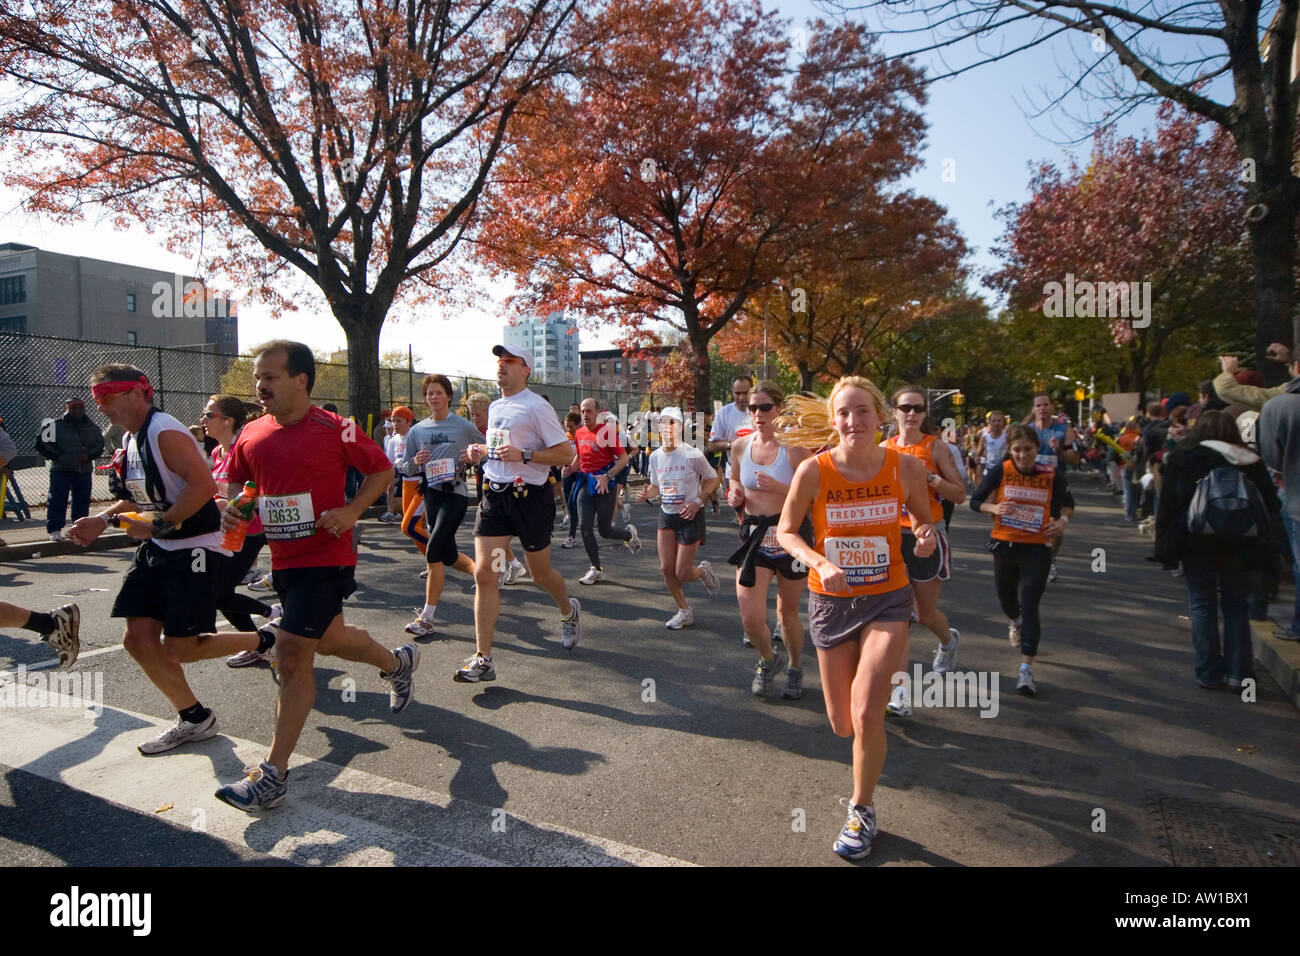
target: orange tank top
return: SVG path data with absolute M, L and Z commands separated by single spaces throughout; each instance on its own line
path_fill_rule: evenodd
M 815 550 L 845 571 L 849 592 L 830 592 L 824 589 L 817 569 L 809 569 L 809 586 L 812 591 L 829 596 L 858 596 L 885 593 L 907 586 L 909 581 L 903 560 L 900 515 L 904 495 L 898 451 L 887 448 L 884 461 L 878 473 L 866 483 L 851 483 L 843 477 L 831 460 L 831 452 L 825 452 L 815 457 L 819 473 L 818 496 L 811 510 Z
M 941 474 L 933 458 L 933 448 L 937 439 L 935 435 L 923 435 L 920 441 L 913 445 L 903 446 L 899 444 L 898 437 L 896 434 L 887 440 L 886 446 L 899 452 L 919 459 L 924 463 L 929 473 Z M 941 500 L 936 491 L 927 484 L 927 491 L 930 501 L 930 523 L 937 523 L 943 515 Z M 904 506 L 901 513 L 908 519 L 908 526 L 913 529 L 916 525 Z
M 994 524 L 991 536 L 995 539 L 1019 543 L 1047 543 L 1049 539 L 1041 532 L 1050 520 L 1050 509 L 1055 470 L 1043 467 L 1030 475 L 1022 474 L 1010 460 L 1003 464 L 1003 479 L 997 490 L 996 503 L 1009 502 L 1014 506 L 1008 515 L 994 515 Z

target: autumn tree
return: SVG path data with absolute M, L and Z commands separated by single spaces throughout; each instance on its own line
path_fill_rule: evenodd
M 801 225 L 851 212 L 853 196 L 899 178 L 915 166 L 924 124 L 910 104 L 920 101 L 914 69 L 882 61 L 870 36 L 859 27 L 815 28 L 804 60 L 792 69 L 789 25 L 755 5 L 741 6 L 727 0 L 626 0 L 607 9 L 614 41 L 587 58 L 573 83 L 554 87 L 538 109 L 524 116 L 485 197 L 485 230 L 475 241 L 485 261 L 524 287 L 515 305 L 532 311 L 566 308 L 596 324 L 621 326 L 627 341 L 662 322 L 683 335 L 693 367 L 694 402 L 709 407 L 709 343 L 740 313 L 751 296 L 774 278 L 767 250 L 793 240 Z
M 1211 354 L 1234 324 L 1250 323 L 1250 265 L 1240 237 L 1240 223 L 1247 201 L 1246 190 L 1231 173 L 1236 163 L 1234 148 L 1222 130 L 1202 140 L 1198 118 L 1164 103 L 1153 139 L 1119 138 L 1111 132 L 1098 133 L 1087 169 L 1064 172 L 1049 164 L 1040 166 L 1031 183 L 1032 199 L 1001 211 L 1006 228 L 996 252 L 1005 264 L 987 279 L 990 285 L 1006 293 L 1019 322 L 1026 324 L 1024 347 L 1039 352 L 1071 346 L 1079 359 L 1091 355 L 1109 366 L 1102 380 L 1114 380 L 1122 390 L 1146 391 L 1163 358 L 1177 344 L 1196 341 Z M 1150 306 L 1149 327 L 1135 330 L 1133 320 L 1114 316 L 1126 302 L 1083 283 L 1127 283 Z
M 412 0 L 402 4 L 333 0 L 91 0 L 73 5 L 62 0 L 0 3 L 0 75 L 19 90 L 0 107 L 0 137 L 8 150 L 4 181 L 26 193 L 28 209 L 70 219 L 95 206 L 163 232 L 174 251 L 211 253 L 205 266 L 250 287 L 278 310 L 290 306 L 286 274 L 318 289 L 346 334 L 350 356 L 348 394 L 354 414 L 378 411 L 378 345 L 381 328 L 394 302 L 436 295 L 441 269 L 472 222 L 471 212 L 521 103 L 557 71 L 567 51 L 561 33 L 575 18 L 576 0 L 474 0 L 459 4 Z
M 935 52 L 945 66 L 930 75 L 929 81 L 951 77 L 1064 35 L 1075 38 L 1077 65 L 1044 109 L 1059 106 L 1077 89 L 1087 100 L 1111 105 L 1097 125 L 1103 128 L 1141 104 L 1164 99 L 1217 125 L 1233 145 L 1235 164 L 1220 172 L 1243 187 L 1246 201 L 1234 224 L 1248 233 L 1255 316 L 1254 349 L 1259 367 L 1266 368 L 1265 351 L 1270 342 L 1300 343 L 1300 311 L 1296 310 L 1297 215 L 1300 211 L 1300 181 L 1296 174 L 1297 115 L 1300 102 L 1300 67 L 1295 58 L 1300 0 L 1145 0 L 1133 3 L 1081 0 L 837 0 L 818 0 L 820 5 L 845 13 L 869 12 L 886 31 L 895 23 L 898 34 L 908 36 L 901 58 Z M 1222 77 L 1230 80 L 1230 94 L 1217 100 L 1210 87 Z M 929 38 L 913 45 L 917 33 Z

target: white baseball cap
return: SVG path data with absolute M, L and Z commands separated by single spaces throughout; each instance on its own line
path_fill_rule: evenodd
M 492 353 L 496 356 L 508 355 L 516 357 L 524 361 L 527 368 L 531 371 L 535 369 L 535 363 L 531 351 L 527 349 L 497 345 L 492 348 Z
M 660 420 L 667 418 L 674 419 L 680 423 L 684 423 L 684 417 L 680 408 L 671 406 L 663 409 L 658 413 Z

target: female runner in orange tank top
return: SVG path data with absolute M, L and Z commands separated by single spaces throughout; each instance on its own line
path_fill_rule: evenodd
M 809 568 L 809 632 L 817 652 L 827 712 L 834 733 L 853 738 L 853 790 L 846 823 L 833 850 L 850 860 L 867 857 L 877 828 L 872 798 L 886 755 L 885 713 L 892 678 L 903 665 L 913 600 L 902 556 L 899 517 L 903 503 L 918 515 L 915 553 L 926 558 L 936 548 L 936 532 L 929 518 L 923 463 L 877 444 L 876 432 L 887 410 L 884 397 L 872 382 L 859 376 L 839 380 L 825 403 L 797 395 L 788 400 L 788 430 L 778 432 L 783 443 L 815 447 L 830 444 L 832 449 L 802 463 L 797 469 L 779 521 L 777 540 L 782 548 Z M 811 548 L 797 532 L 809 515 L 815 531 Z
M 926 560 L 916 553 L 911 523 L 912 511 L 902 521 L 904 557 L 913 591 L 916 619 L 940 640 L 933 662 L 935 673 L 945 673 L 954 669 L 960 634 L 950 623 L 938 605 L 943 582 L 950 577 L 951 555 L 947 536 L 939 522 L 942 515 L 940 496 L 957 504 L 966 501 L 966 485 L 952 457 L 933 434 L 927 434 L 927 400 L 925 391 L 907 385 L 895 393 L 893 403 L 897 433 L 886 442 L 887 446 L 919 460 L 925 465 L 928 503 L 921 515 L 926 516 L 938 531 L 937 552 Z M 910 716 L 911 710 L 905 688 L 899 687 L 894 691 L 889 710 L 899 716 Z

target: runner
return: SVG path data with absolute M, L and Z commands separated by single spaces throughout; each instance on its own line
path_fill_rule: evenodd
M 343 600 L 355 591 L 356 551 L 351 540 L 353 527 L 368 507 L 381 497 L 393 474 L 384 452 L 354 423 L 312 404 L 310 394 L 315 378 L 315 363 L 309 346 L 279 339 L 253 350 L 253 370 L 259 401 L 268 414 L 245 425 L 230 454 L 228 497 L 233 498 L 244 481 L 258 484 L 258 508 L 271 549 L 273 585 L 285 609 L 281 620 L 243 638 L 259 639 L 258 650 L 265 653 L 273 647 L 280 685 L 275 727 L 268 758 L 249 770 L 246 780 L 219 788 L 214 796 L 239 810 L 270 809 L 282 804 L 286 795 L 289 761 L 316 698 L 314 660 L 317 653 L 375 667 L 390 686 L 390 712 L 401 713 L 413 699 L 412 675 L 419 665 L 419 648 L 411 643 L 389 652 L 363 629 L 344 623 Z M 347 468 L 354 467 L 365 477 L 351 502 L 346 501 Z M 228 530 L 239 525 L 239 512 L 228 504 L 221 521 Z
M 453 676 L 456 681 L 473 683 L 496 679 L 491 650 L 500 604 L 497 564 L 507 552 L 512 535 L 519 538 L 534 582 L 549 594 L 562 614 L 561 639 L 563 648 L 572 649 L 581 638 L 580 601 L 569 597 L 563 576 L 551 566 L 551 537 L 554 527 L 555 499 L 548 486 L 548 466 L 572 461 L 572 449 L 550 405 L 526 387 L 535 362 L 529 350 L 498 345 L 492 348 L 498 359 L 498 379 L 503 396 L 490 404 L 486 442 L 466 449 L 469 463 L 483 462 L 486 484 L 475 522 L 476 576 L 475 616 L 476 651 Z
M 485 392 L 474 392 L 466 396 L 463 402 L 466 415 L 483 437 L 487 435 L 490 407 L 493 401 Z M 524 564 L 517 559 L 509 543 L 505 547 L 506 568 L 499 574 L 498 587 L 515 584 L 520 574 L 526 571 Z M 461 461 L 473 466 L 476 484 L 476 507 L 481 508 L 485 486 L 484 465 L 482 461 L 475 463 L 466 456 Z M 477 588 L 476 582 L 471 588 Z
M 621 429 L 621 440 L 628 457 L 628 462 L 615 476 L 616 488 L 615 492 L 617 505 L 624 526 L 631 526 L 631 513 L 627 485 L 634 462 L 640 459 L 642 449 L 628 424 Z M 617 416 L 607 412 L 606 423 L 618 428 Z
M 414 414 L 408 406 L 400 405 L 393 409 L 386 424 L 390 426 L 382 446 L 386 456 L 395 469 L 405 453 L 407 438 L 414 422 Z M 402 480 L 400 476 L 394 478 L 386 492 L 385 499 L 387 510 L 377 520 L 387 523 L 401 523 L 403 518 L 401 488 Z
M 786 395 L 774 381 L 760 381 L 751 391 L 746 409 L 755 430 L 731 443 L 728 503 L 745 517 L 739 532 L 739 547 L 728 560 L 737 567 L 736 592 L 745 637 L 761 654 L 750 689 L 755 696 L 764 696 L 787 664 L 786 653 L 775 643 L 767 622 L 768 595 L 773 578 L 778 578 L 777 610 L 783 636 L 788 637 L 789 668 L 781 697 L 794 700 L 802 696 L 802 668 L 803 630 L 798 611 L 808 574 L 806 568 L 796 567 L 789 553 L 777 543 L 775 528 L 797 467 L 811 455 L 808 449 L 778 442 L 776 424 Z M 812 542 L 812 524 L 806 521 L 800 530 L 806 541 Z
M 896 434 L 884 443 L 887 447 L 916 458 L 925 465 L 930 510 L 922 521 L 936 526 L 942 515 L 940 495 L 959 505 L 967 499 L 966 486 L 951 456 L 934 435 L 924 433 L 928 426 L 925 391 L 907 385 L 896 392 L 893 399 Z M 932 555 L 923 558 L 915 554 L 916 539 L 913 532 L 919 517 L 904 509 L 905 522 L 902 529 L 902 547 L 916 607 L 916 619 L 939 638 L 940 643 L 934 657 L 933 668 L 936 673 L 947 673 L 954 668 L 961 635 L 938 606 L 942 583 L 950 578 L 951 558 L 947 535 L 939 530 L 936 537 L 936 547 Z M 889 709 L 898 716 L 909 716 L 910 710 L 906 687 L 900 685 L 895 691 Z
M 1078 438 L 1075 429 L 1066 422 L 1054 419 L 1052 401 L 1049 393 L 1041 392 L 1033 396 L 1032 417 L 1031 424 L 1039 438 L 1040 449 L 1037 459 L 1037 464 L 1064 472 L 1061 461 L 1078 466 L 1081 459 L 1074 446 Z M 1063 541 L 1063 532 L 1051 536 L 1051 560 L 1047 581 L 1055 582 L 1058 576 L 1055 560 Z
M 47 612 L 36 612 L 5 602 L 0 602 L 0 628 L 16 627 L 34 632 L 58 654 L 61 668 L 69 668 L 76 660 L 80 651 L 79 636 L 80 610 L 77 604 L 64 605 Z
M 418 637 L 433 635 L 436 608 L 445 583 L 445 567 L 451 567 L 467 575 L 474 575 L 474 563 L 468 555 L 458 552 L 455 537 L 468 509 L 468 491 L 464 478 L 465 467 L 461 457 L 469 445 L 479 442 L 481 435 L 472 423 L 449 410 L 454 391 L 450 378 L 440 374 L 426 374 L 422 383 L 425 401 L 430 410 L 430 416 L 410 428 L 406 438 L 406 444 L 398 459 L 398 470 L 405 476 L 422 477 L 427 529 L 425 604 L 404 631 Z M 394 411 L 395 419 L 400 408 Z
M 777 541 L 789 554 L 809 567 L 809 633 L 817 651 L 827 712 L 834 734 L 853 738 L 853 793 L 847 801 L 847 819 L 833 850 L 849 860 L 868 856 L 878 827 L 872 798 L 888 750 L 884 721 L 891 680 L 904 664 L 913 599 L 904 561 L 900 515 L 904 501 L 916 518 L 914 554 L 924 560 L 936 551 L 938 534 L 924 516 L 929 514 L 927 471 L 919 460 L 877 444 L 874 436 L 887 411 L 880 389 L 863 377 L 840 378 L 826 403 L 798 394 L 786 405 L 793 427 L 782 433 L 782 443 L 818 448 L 829 442 L 832 448 L 799 465 L 779 519 Z M 810 546 L 800 532 L 811 514 L 814 537 Z
M 280 616 L 282 609 L 236 591 L 236 587 L 244 581 L 266 542 L 266 537 L 259 517 L 254 516 L 247 529 L 243 547 L 226 565 L 220 585 L 217 607 L 229 623 L 241 632 L 253 632 L 256 628 L 252 614 L 270 620 Z M 243 400 L 231 395 L 219 394 L 211 396 L 202 414 L 203 426 L 207 436 L 216 440 L 218 445 L 213 450 L 211 472 L 217 487 L 216 501 L 218 508 L 224 509 L 226 502 L 225 493 L 230 483 L 228 477 L 230 449 L 249 417 L 249 408 Z M 236 668 L 261 663 L 265 658 L 254 649 L 228 657 L 226 665 Z
M 1001 410 L 993 410 L 988 413 L 986 426 L 977 439 L 975 457 L 978 462 L 979 473 L 973 483 L 977 486 L 990 471 L 1000 467 L 1006 451 L 1006 416 Z
M 665 627 L 675 630 L 694 624 L 693 611 L 686 600 L 683 584 L 699 579 L 711 597 L 715 597 L 721 587 L 709 561 L 694 562 L 698 549 L 706 540 L 704 505 L 711 495 L 718 480 L 716 473 L 699 450 L 680 441 L 685 418 L 679 408 L 669 406 L 658 415 L 663 444 L 651 454 L 647 474 L 648 482 L 637 495 L 638 502 L 659 498 L 660 510 L 657 542 L 660 567 L 666 586 L 678 609 Z
M 575 435 L 582 422 L 581 412 L 568 412 L 564 422 L 564 428 L 573 452 L 573 459 L 561 468 L 561 489 L 567 516 L 568 537 L 560 546 L 565 549 L 570 549 L 577 545 L 578 514 L 577 503 L 577 489 L 581 476 L 577 458 L 577 447 Z
M 732 443 L 738 438 L 749 434 L 754 430 L 747 411 L 750 392 L 753 386 L 753 380 L 748 374 L 732 380 L 733 403 L 721 407 L 714 417 L 708 436 L 708 451 L 721 453 L 725 479 L 728 483 L 727 488 L 730 493 Z M 737 511 L 734 520 L 735 524 L 740 525 L 744 515 Z
M 1008 429 L 1009 458 L 1000 468 L 989 471 L 971 499 L 972 510 L 995 516 L 988 549 L 994 554 L 994 581 L 999 603 L 1009 619 L 1009 641 L 1023 653 L 1016 690 L 1025 696 L 1036 695 L 1032 666 L 1041 636 L 1039 605 L 1046 586 L 1051 557 L 1049 542 L 1063 532 L 1073 512 L 1074 502 L 1062 471 L 1038 463 L 1041 449 L 1038 433 L 1032 426 L 1016 425 Z
M 629 525 L 616 533 L 611 525 L 617 498 L 616 475 L 627 465 L 628 455 L 620 442 L 616 423 L 598 424 L 597 401 L 593 397 L 581 401 L 581 412 L 584 424 L 575 434 L 580 479 L 577 490 L 577 500 L 582 538 L 590 564 L 590 570 L 579 579 L 579 583 L 590 586 L 605 578 L 595 531 L 598 520 L 600 536 L 608 540 L 620 540 L 634 554 L 640 550 L 641 542 L 635 525 Z
M 131 365 L 107 364 L 95 370 L 90 377 L 95 404 L 111 423 L 124 429 L 123 482 L 135 500 L 117 500 L 100 514 L 81 518 L 73 525 L 68 538 L 86 547 L 114 523 L 124 528 L 129 537 L 141 541 L 112 606 L 111 616 L 127 620 L 122 645 L 179 714 L 176 723 L 161 734 L 138 745 L 140 753 L 152 756 L 189 742 L 207 739 L 218 733 L 217 715 L 198 700 L 185 678 L 182 664 L 259 648 L 258 634 L 214 634 L 216 609 L 230 552 L 221 548 L 221 513 L 216 503 L 217 486 L 188 427 L 152 405 L 153 388 L 142 371 Z

